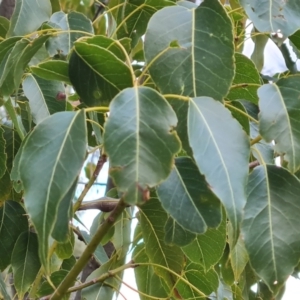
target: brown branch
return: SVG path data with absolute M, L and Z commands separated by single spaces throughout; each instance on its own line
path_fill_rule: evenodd
M 258 162 L 260 161 L 256 160 L 254 161 L 249 163 L 249 169 L 252 169 L 261 164 Z
M 82 203 L 81 205 L 78 209 L 78 211 L 83 210 L 96 209 L 100 210 L 104 212 L 110 212 L 115 208 L 119 201 L 119 199 L 116 199 L 108 197 L 101 197 L 99 199 Z

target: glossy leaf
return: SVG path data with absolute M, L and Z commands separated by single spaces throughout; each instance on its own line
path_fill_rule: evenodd
M 11 260 L 11 256 L 16 242 L 18 238 L 21 233 L 28 230 L 28 223 L 25 210 L 23 208 L 19 203 L 12 201 L 6 201 L 0 209 L 0 246 L 1 250 L 0 261 L 0 270 L 3 271 L 10 264 Z
M 70 83 L 68 71 L 68 63 L 64 61 L 58 60 L 51 60 L 53 61 L 49 61 L 43 62 L 41 63 L 36 66 L 31 66 L 31 69 L 34 74 L 44 79 L 51 80 L 64 81 L 62 82 Z
M 133 85 L 133 80 L 131 72 L 128 66 L 110 51 L 104 48 L 94 44 L 90 44 L 86 42 L 75 42 L 75 50 L 70 58 L 69 71 L 70 79 L 77 93 L 80 97 L 82 102 L 89 106 L 100 105 L 108 105 L 113 98 L 115 96 L 122 90 Z
M 150 262 L 160 265 L 180 274 L 182 270 L 184 261 L 184 257 L 180 248 L 176 246 L 167 245 L 164 240 L 164 224 L 167 219 L 167 215 L 161 207 L 159 201 L 153 197 L 140 208 L 140 222 L 145 245 L 146 254 L 148 255 Z M 170 289 L 173 288 L 175 277 L 162 268 L 156 267 L 154 269 L 157 275 L 163 278 Z
M 110 114 L 105 126 L 104 141 L 104 148 L 110 159 L 110 173 L 120 191 L 125 193 L 124 198 L 126 202 L 131 204 L 140 202 L 144 200 L 144 191 L 149 187 L 153 187 L 168 176 L 171 170 L 175 153 L 179 152 L 180 144 L 176 135 L 173 130 L 177 122 L 176 116 L 170 106 L 162 96 L 154 90 L 146 87 L 137 87 L 124 90 L 115 97 L 110 106 Z M 161 121 L 158 123 L 153 119 L 153 115 Z
M 283 1 L 279 0 L 262 0 L 258 1 L 254 0 L 241 0 L 240 2 L 244 8 L 249 18 L 253 23 L 256 28 L 261 32 L 270 32 L 275 33 L 279 31 L 286 37 L 287 37 L 296 31 L 300 26 L 299 14 L 300 8 L 300 3 L 296 0 Z
M 228 110 L 220 103 L 211 98 L 204 97 L 190 99 L 188 118 L 188 131 L 190 143 L 196 163 L 200 171 L 205 177 L 212 190 L 219 198 L 224 205 L 228 217 L 232 224 L 235 235 L 235 241 L 237 238 L 242 215 L 242 210 L 246 201 L 245 187 L 247 182 L 248 172 L 249 148 L 249 140 L 239 124 L 232 116 Z M 211 161 L 214 161 L 214 168 L 211 167 Z
M 157 12 L 150 20 L 145 37 L 145 55 L 146 61 L 149 65 L 150 74 L 156 84 L 163 93 L 177 94 L 195 97 L 198 96 L 211 96 L 220 101 L 227 94 L 234 75 L 234 49 L 232 39 L 232 24 L 221 3 L 216 0 L 204 0 L 197 9 L 189 9 L 182 6 L 167 7 Z M 214 88 L 217 84 L 218 88 Z
M 65 93 L 65 89 L 63 83 L 58 81 L 50 80 L 43 79 L 37 76 L 30 74 L 28 74 L 23 82 L 23 88 L 25 96 L 28 98 L 33 120 L 37 124 L 42 121 L 50 115 L 57 112 L 66 110 L 66 100 L 59 100 L 58 97 L 59 93 Z
M 274 165 L 262 165 L 255 168 L 249 177 L 248 190 L 248 198 L 244 213 L 244 218 L 242 230 L 246 248 L 249 254 L 250 261 L 252 266 L 256 272 L 264 281 L 273 292 L 278 291 L 298 263 L 300 255 L 300 243 L 298 231 L 300 225 L 300 221 L 299 217 L 300 209 L 298 198 L 300 191 L 300 183 L 297 178 L 290 174 L 286 169 L 278 167 Z
M 6 162 L 7 156 L 5 152 L 5 147 L 6 143 L 3 135 L 4 131 L 4 128 L 3 130 L 1 126 L 0 128 L 0 179 L 5 174 L 6 170 Z
M 298 114 L 300 107 L 300 103 L 297 98 L 300 97 L 300 76 L 292 76 L 290 77 L 281 79 L 275 83 L 262 86 L 258 91 L 258 93 L 260 100 L 259 105 L 260 109 L 259 120 L 259 131 L 263 138 L 268 142 L 275 141 L 275 151 L 279 154 L 284 155 L 284 159 L 288 162 L 288 169 L 293 173 L 297 171 L 300 167 L 300 137 L 298 121 Z
M 50 38 L 46 43 L 46 47 L 50 55 L 51 56 L 60 55 L 67 56 L 73 46 L 74 42 L 81 37 L 86 35 L 82 32 L 86 32 L 88 36 L 89 35 L 94 33 L 92 25 L 90 20 L 84 15 L 78 12 L 74 11 L 67 14 L 61 11 L 53 13 L 50 19 L 50 24 L 53 24 L 55 28 L 58 28 L 66 32 L 58 35 L 58 36 Z
M 11 263 L 13 271 L 14 279 L 14 285 L 17 291 L 19 299 L 23 299 L 24 294 L 28 291 L 30 286 L 34 281 L 41 266 L 38 256 L 38 242 L 36 234 L 29 231 L 21 234 L 16 242 L 12 255 Z
M 13 15 L 12 15 L 9 29 L 7 33 L 8 37 L 15 36 L 23 36 L 31 33 L 38 29 L 45 21 L 49 20 L 51 13 L 51 5 L 50 0 L 16 0 L 16 4 Z
M 49 271 L 48 252 L 48 239 L 52 232 L 55 225 L 57 216 L 56 213 L 59 206 L 64 197 L 71 187 L 81 168 L 85 158 L 86 148 L 86 139 L 85 116 L 84 111 L 78 111 L 77 113 L 71 112 L 67 112 L 57 113 L 47 118 L 37 125 L 31 133 L 23 147 L 19 165 L 19 170 L 24 189 L 25 206 L 36 229 L 39 240 L 39 253 L 41 261 L 47 272 Z M 43 172 L 35 172 L 36 168 L 42 168 Z M 45 153 L 47 153 L 47 159 L 45 159 Z M 41 173 L 44 177 L 41 181 Z M 73 200 L 69 199 L 70 203 Z
M 235 75 L 229 92 L 226 98 L 230 100 L 245 99 L 254 103 L 257 104 L 258 102 L 257 90 L 261 84 L 260 76 L 253 62 L 248 58 L 242 54 L 236 53 L 235 56 L 235 67 L 236 65 Z
M 205 271 L 207 271 L 214 265 L 219 261 L 222 256 L 225 247 L 226 241 L 226 218 L 224 215 L 222 222 L 218 228 L 210 228 L 203 234 L 197 235 L 195 240 L 188 245 L 181 248 L 190 261 L 198 264 L 202 265 Z
M 165 210 L 184 228 L 194 233 L 204 233 L 208 227 L 217 227 L 221 221 L 221 209 L 219 200 L 211 191 L 208 186 L 203 175 L 201 175 L 195 163 L 189 157 L 181 157 L 176 159 L 175 167 L 168 178 L 163 183 L 158 186 L 157 191 L 158 196 Z

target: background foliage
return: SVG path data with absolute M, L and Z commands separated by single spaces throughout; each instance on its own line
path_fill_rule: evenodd
M 299 180 L 300 158 L 300 80 L 296 62 L 300 52 L 300 5 L 297 0 L 251 0 L 229 1 L 205 0 L 199 5 L 191 1 L 161 0 L 113 0 L 107 1 L 29 0 L 3 1 L 0 6 L 0 225 L 0 299 L 112 299 L 120 289 L 124 269 L 134 268 L 139 296 L 142 300 L 155 299 L 281 299 L 289 275 L 298 276 L 300 253 L 300 184 Z M 264 65 L 264 50 L 267 42 L 274 44 L 283 55 L 288 71 L 268 77 L 261 73 Z M 89 202 L 83 201 L 106 161 L 110 162 L 106 196 Z M 99 212 L 88 231 L 77 228 L 74 221 L 81 222 L 79 211 L 97 208 Z M 84 166 L 88 179 L 82 192 L 76 194 L 79 175 Z M 250 59 L 242 54 L 246 39 L 253 39 L 254 49 Z M 98 164 L 86 163 L 87 155 L 99 151 Z M 87 245 L 79 253 L 74 245 L 81 240 Z M 138 219 L 138 225 L 134 228 L 131 222 Z

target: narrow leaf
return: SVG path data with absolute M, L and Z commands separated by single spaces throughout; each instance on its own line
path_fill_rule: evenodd
M 14 278 L 14 285 L 16 288 L 19 298 L 23 299 L 24 294 L 26 293 L 36 277 L 41 265 L 38 256 L 38 244 L 37 235 L 29 231 L 21 234 L 16 242 L 12 255 L 12 266 Z
M 244 213 L 244 218 L 242 230 L 246 248 L 248 252 L 251 264 L 255 271 L 264 281 L 273 292 L 278 291 L 292 272 L 298 263 L 300 255 L 300 244 L 299 231 L 300 221 L 299 217 L 300 211 L 299 197 L 300 189 L 300 183 L 296 177 L 289 173 L 286 169 L 278 167 L 274 165 L 262 165 L 255 168 L 249 177 L 248 190 L 248 198 Z
M 65 195 L 70 189 L 81 168 L 85 158 L 86 148 L 86 139 L 85 116 L 84 111 L 78 111 L 77 113 L 71 112 L 67 112 L 57 113 L 47 118 L 37 125 L 28 138 L 23 148 L 19 164 L 19 169 L 21 178 L 24 188 L 24 195 L 26 208 L 35 227 L 39 238 L 39 253 L 41 261 L 47 272 L 49 271 L 48 252 L 48 239 L 51 234 L 56 222 L 58 208 Z M 38 168 L 42 172 L 35 172 Z
M 246 197 L 245 188 L 248 176 L 249 144 L 249 140 L 239 123 L 235 120 L 227 109 L 220 103 L 211 98 L 205 97 L 190 99 L 188 118 L 188 131 L 190 143 L 193 150 L 194 157 L 200 171 L 205 177 L 212 190 L 219 198 L 224 205 L 229 219 L 232 224 L 235 236 L 234 240 L 237 240 L 242 214 L 242 210 L 246 201 Z M 211 165 L 212 160 L 214 166 Z
M 110 174 L 114 179 L 116 184 L 120 191 L 124 193 L 125 202 L 133 204 L 144 200 L 144 191 L 149 187 L 155 186 L 169 175 L 172 167 L 174 156 L 179 150 L 180 144 L 176 135 L 173 129 L 176 126 L 177 120 L 176 116 L 169 104 L 159 93 L 152 89 L 145 87 L 138 87 L 125 89 L 115 97 L 110 106 L 110 115 L 105 125 L 104 142 L 105 151 L 108 155 L 110 160 Z M 153 118 L 154 114 L 156 120 L 160 120 L 159 124 Z

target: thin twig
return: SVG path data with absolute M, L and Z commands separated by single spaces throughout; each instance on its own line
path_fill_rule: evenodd
M 100 210 L 104 212 L 111 212 L 117 205 L 119 201 L 119 199 L 116 199 L 108 197 L 101 197 L 99 199 L 82 203 L 80 207 L 79 206 L 78 211 L 83 210 L 96 209 Z
M 257 160 L 254 161 L 249 163 L 249 169 L 251 169 L 255 168 L 255 167 L 260 165 L 259 161 Z

